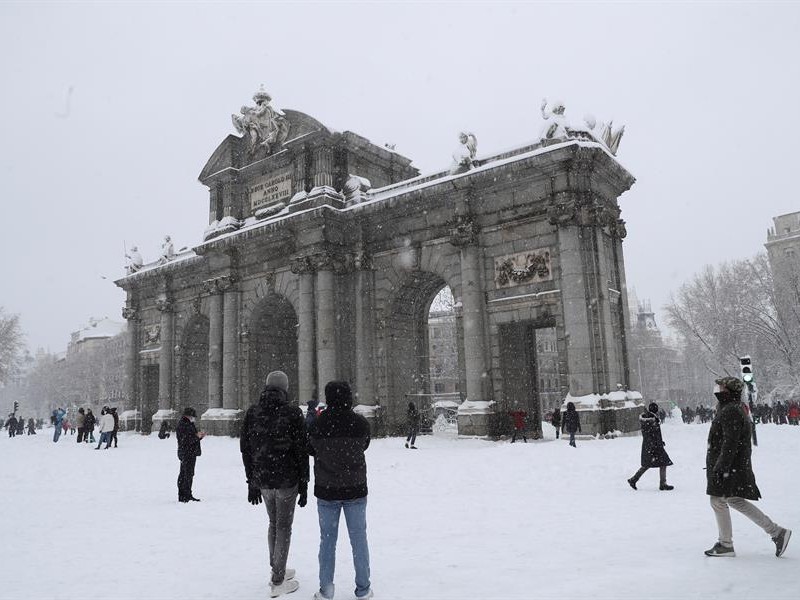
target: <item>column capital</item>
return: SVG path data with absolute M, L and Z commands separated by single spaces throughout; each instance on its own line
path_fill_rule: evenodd
M 625 232 L 623 221 L 620 230 L 619 207 L 591 193 L 576 192 L 555 194 L 551 197 L 547 205 L 547 216 L 550 223 L 556 226 L 579 226 L 608 227 L 612 233 Z
M 174 303 L 172 299 L 165 295 L 158 297 L 155 301 L 155 305 L 158 310 L 163 313 L 169 313 L 173 312 L 174 308 Z
M 453 227 L 450 231 L 450 243 L 457 247 L 476 245 L 479 239 L 480 228 L 471 215 L 463 215 L 457 217 Z
M 221 293 L 228 291 L 236 285 L 238 279 L 235 275 L 226 275 L 202 281 L 202 287 L 203 293 L 210 295 Z
M 369 271 L 373 269 L 373 259 L 372 255 L 363 250 L 360 250 L 352 255 L 352 259 L 353 265 L 356 270 L 363 271 Z
M 313 273 L 316 268 L 309 255 L 291 258 L 290 263 L 290 270 L 295 274 L 302 274 Z
M 141 321 L 141 317 L 138 306 L 131 305 L 129 306 L 124 306 L 122 309 L 122 315 L 123 319 L 133 322 L 137 322 Z

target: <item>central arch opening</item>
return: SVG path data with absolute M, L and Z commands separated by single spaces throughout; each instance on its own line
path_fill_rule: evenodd
M 209 407 L 208 390 L 208 373 L 209 331 L 210 327 L 208 318 L 198 314 L 187 325 L 181 346 L 179 390 L 179 400 L 181 407 L 192 406 L 197 412 L 201 416 Z
M 281 296 L 273 295 L 263 300 L 256 309 L 249 330 L 250 334 L 249 351 L 249 398 L 251 403 L 257 402 L 265 384 L 267 373 L 278 370 L 285 372 L 289 379 L 289 393 L 291 402 L 305 401 L 309 399 L 298 399 L 298 353 L 297 338 L 298 318 L 290 302 Z
M 460 402 L 460 391 L 463 387 L 461 351 L 456 303 L 452 291 L 440 276 L 426 272 L 415 272 L 402 285 L 392 304 L 389 336 L 391 361 L 388 366 L 389 396 L 390 404 L 387 408 L 387 420 L 392 431 L 401 432 L 405 426 L 408 402 L 414 402 L 423 416 L 422 429 L 430 428 L 437 413 L 436 403 L 449 400 L 450 415 Z

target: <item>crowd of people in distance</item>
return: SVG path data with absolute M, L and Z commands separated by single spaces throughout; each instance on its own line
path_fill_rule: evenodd
M 748 407 L 755 423 L 772 423 L 778 425 L 786 424 L 793 425 L 800 425 L 800 403 L 793 401 L 786 403 L 778 401 L 771 405 L 764 403 L 750 403 Z M 689 424 L 697 422 L 704 423 L 712 421 L 716 413 L 712 408 L 698 404 L 694 409 L 690 406 L 681 408 L 683 422 Z
M 43 425 L 43 420 L 39 419 L 30 418 L 26 420 L 22 417 L 17 417 L 15 413 L 10 413 L 6 420 L 0 419 L 0 429 L 6 429 L 9 437 L 13 437 L 25 435 L 36 435 L 37 429 L 41 429 Z
M 62 408 L 54 409 L 50 416 L 50 421 L 53 428 L 53 442 L 58 442 L 62 435 L 77 435 L 77 443 L 96 443 L 94 432 L 97 427 L 101 436 L 96 449 L 100 449 L 104 443 L 106 449 L 110 448 L 113 441 L 114 447 L 118 447 L 119 418 L 116 407 L 103 406 L 99 420 L 95 417 L 91 409 L 79 408 L 73 420 L 68 417 L 67 412 Z M 13 437 L 24 434 L 27 426 L 27 435 L 35 435 L 38 429 L 42 429 L 44 425 L 44 420 L 31 418 L 27 420 L 12 413 L 5 422 L 0 418 L 0 428 L 7 429 L 9 437 Z

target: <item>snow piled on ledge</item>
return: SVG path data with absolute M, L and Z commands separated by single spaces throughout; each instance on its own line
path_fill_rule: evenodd
M 200 416 L 201 420 L 234 420 L 240 418 L 242 415 L 243 411 L 239 409 L 210 408 Z
M 465 400 L 458 406 L 458 415 L 477 415 L 492 414 L 493 412 L 492 406 L 496 403 L 493 401 L 475 401 Z
M 642 394 L 637 391 L 630 390 L 628 391 L 616 391 L 603 394 L 599 394 L 595 393 L 581 396 L 572 396 L 569 392 L 563 402 L 562 407 L 566 407 L 566 402 L 573 402 L 577 410 L 600 410 L 634 408 L 644 404 Z

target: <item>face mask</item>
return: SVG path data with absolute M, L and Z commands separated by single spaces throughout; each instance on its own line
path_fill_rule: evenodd
M 190 422 L 195 423 L 195 417 L 189 417 Z

